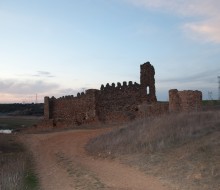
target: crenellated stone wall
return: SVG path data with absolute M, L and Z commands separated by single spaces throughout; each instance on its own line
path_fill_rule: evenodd
M 51 98 L 45 96 L 45 120 L 53 119 L 55 125 L 59 125 L 59 123 L 66 123 L 76 125 L 84 124 L 85 123 L 100 122 L 104 123 L 119 122 L 129 121 L 134 119 L 140 115 L 138 105 L 139 105 L 145 102 L 149 104 L 157 101 L 155 91 L 155 81 L 154 76 L 155 74 L 154 67 L 148 62 L 140 66 L 141 71 L 140 74 L 140 84 L 131 81 L 127 82 L 123 82 L 122 84 L 118 82 L 117 85 L 115 83 L 103 85 L 102 84 L 100 90 L 89 89 L 84 93 L 78 93 L 76 97 L 72 96 L 68 96 L 62 97 L 57 99 L 53 97 Z
M 156 116 L 171 112 L 181 112 L 200 111 L 202 108 L 202 93 L 199 91 L 180 91 L 173 89 L 169 91 L 169 103 L 157 102 L 155 86 L 155 71 L 153 66 L 148 62 L 140 66 L 140 84 L 130 81 L 128 82 L 107 84 L 101 86 L 100 90 L 92 89 L 86 90 L 86 92 L 78 93 L 76 97 L 72 95 L 63 97 L 57 99 L 54 97 L 50 98 L 45 96 L 44 103 L 44 116 L 46 125 L 61 126 L 74 126 L 84 124 L 125 122 L 140 118 L 152 116 Z
M 77 97 L 72 96 L 68 96 L 62 97 L 57 99 L 53 97 L 51 98 L 45 97 L 45 106 L 46 110 L 45 115 L 45 119 L 53 119 L 56 126 L 60 123 L 66 123 L 75 125 L 79 125 L 85 123 L 89 123 L 96 122 L 97 119 L 96 114 L 96 95 L 98 90 L 90 89 L 83 93 L 79 94 L 78 92 Z M 47 111 L 48 106 L 49 107 L 49 111 Z
M 105 122 L 124 121 L 131 120 L 137 117 L 138 105 L 142 103 L 142 98 L 143 94 L 142 94 L 140 85 L 136 83 L 134 83 L 130 81 L 129 83 L 125 82 L 121 83 L 117 83 L 117 87 L 114 83 L 111 85 L 107 84 L 106 86 L 102 85 L 97 97 L 97 110 L 98 116 L 100 121 Z M 147 99 L 147 94 L 145 94 L 145 98 Z
M 202 92 L 200 91 L 195 91 L 189 90 L 179 91 L 176 89 L 171 89 L 169 92 L 169 111 L 172 112 L 189 112 L 198 111 L 202 111 Z

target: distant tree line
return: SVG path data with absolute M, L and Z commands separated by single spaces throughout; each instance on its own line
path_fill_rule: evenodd
M 44 105 L 43 103 L 33 104 L 35 103 L 30 104 L 26 104 L 17 103 L 13 104 L 0 104 L 0 114 L 5 115 L 29 115 L 38 116 L 42 116 L 44 112 Z

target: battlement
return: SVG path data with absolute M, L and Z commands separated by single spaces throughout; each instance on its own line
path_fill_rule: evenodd
M 155 77 L 154 79 L 155 72 L 154 68 L 148 61 L 140 66 L 140 84 L 131 81 L 127 82 L 108 83 L 105 85 L 101 84 L 100 90 L 94 89 L 89 89 L 84 92 L 79 92 L 76 96 L 70 95 L 64 96 L 56 99 L 55 97 L 45 97 L 44 102 L 44 116 L 46 120 L 52 119 L 54 125 L 59 126 L 79 125 L 87 123 L 95 123 L 99 122 L 103 123 L 124 122 L 132 120 L 136 118 L 159 115 L 170 112 L 182 112 L 197 111 L 201 110 L 202 94 L 200 91 L 179 91 L 175 89 L 169 91 L 169 103 L 161 103 L 157 102 L 155 86 Z
M 134 88 L 135 89 L 139 89 L 140 87 L 140 85 L 138 83 L 130 81 L 127 83 L 125 80 L 122 84 L 119 82 L 117 83 L 117 87 L 115 83 L 112 83 L 111 86 L 108 82 L 105 86 L 103 85 L 101 85 L 100 91 L 104 91 L 117 90 L 122 90 Z
M 136 83 L 131 81 L 127 82 L 125 81 L 121 83 L 117 81 L 117 84 L 113 83 L 108 83 L 105 85 L 101 85 L 100 90 L 94 89 L 89 89 L 84 92 L 79 92 L 76 96 L 72 95 L 63 96 L 59 98 L 51 97 L 45 97 L 45 119 L 52 119 L 57 121 L 64 120 L 65 122 L 72 121 L 77 124 L 95 121 L 105 122 L 114 121 L 124 121 L 136 118 L 138 115 L 137 111 L 138 109 L 138 105 L 144 102 L 148 102 L 148 103 L 156 101 L 155 89 L 154 70 L 153 66 L 148 62 L 140 66 L 141 72 L 140 78 L 141 84 Z

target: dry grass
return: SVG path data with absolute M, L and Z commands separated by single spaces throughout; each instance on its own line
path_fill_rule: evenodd
M 13 156 L 9 155 L 0 156 L 0 168 L 1 166 L 0 173 L 0 189 L 4 190 L 16 190 L 14 189 L 20 190 L 24 188 L 22 188 L 25 171 L 25 164 L 26 166 L 25 155 L 22 153 L 21 153 Z
M 38 189 L 38 183 L 37 178 L 33 171 L 32 159 L 30 154 L 27 151 L 22 144 L 20 144 L 14 135 L 8 135 L 0 134 L 0 190 L 31 190 Z
M 124 127 L 116 129 L 110 132 L 91 140 L 87 145 L 86 148 L 91 154 L 99 157 L 120 158 L 122 162 L 136 167 L 148 174 L 156 176 L 165 181 L 172 184 L 179 190 L 208 190 L 212 189 L 215 190 L 219 189 L 220 185 L 220 112 L 203 112 L 199 113 L 181 114 L 171 115 L 167 115 L 157 118 L 150 118 L 143 120 L 136 121 Z
M 200 137 L 218 129 L 220 125 L 220 112 L 203 112 L 199 113 L 167 115 L 155 118 L 148 118 L 141 120 L 139 120 L 129 124 L 125 127 L 120 128 L 91 140 L 86 147 L 89 152 L 94 154 L 101 153 L 113 154 L 117 153 L 122 154 L 138 153 L 147 152 L 152 152 L 166 148 L 175 145 L 184 143 L 189 140 Z

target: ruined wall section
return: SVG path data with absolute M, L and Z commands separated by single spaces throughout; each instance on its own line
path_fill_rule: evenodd
M 154 103 L 150 103 L 152 104 L 146 103 L 144 103 L 138 106 L 139 108 L 139 117 L 141 118 L 145 118 L 153 116 L 158 116 L 166 114 L 170 113 L 169 112 L 169 103 L 167 102 L 156 102 Z
M 49 120 L 51 117 L 50 110 L 51 112 L 50 105 L 50 98 L 46 96 L 45 98 L 44 96 L 44 119 Z
M 106 123 L 118 121 L 117 122 L 129 121 L 137 117 L 138 113 L 138 106 L 141 102 L 142 101 L 141 97 L 140 86 L 138 83 L 133 83 L 131 80 L 129 83 L 125 82 L 121 83 L 117 83 L 117 87 L 113 82 L 112 85 L 107 84 L 106 86 L 102 85 L 98 95 L 97 98 L 97 107 L 96 105 L 97 110 L 97 114 L 101 122 L 108 122 Z
M 140 89 L 142 96 L 142 100 L 150 103 L 158 101 L 157 100 L 156 96 L 155 83 L 155 72 L 154 67 L 149 63 L 151 62 L 147 62 L 141 65 L 140 66 Z
M 72 96 L 68 96 L 62 97 L 57 99 L 53 97 L 49 99 L 50 109 L 50 118 L 53 118 L 55 126 L 60 124 L 58 123 L 62 123 L 74 125 L 80 125 L 80 124 L 96 122 L 97 121 L 96 108 L 95 101 L 96 103 L 96 98 L 97 90 L 96 90 L 91 89 L 86 91 L 86 93 L 79 93 L 78 92 L 77 97 Z
M 169 111 L 172 112 L 189 112 L 198 111 L 202 111 L 202 92 L 197 90 L 195 91 L 190 90 L 178 91 L 177 89 L 173 89 L 169 91 Z
M 52 119 L 55 125 L 56 125 L 62 122 L 62 125 L 69 122 L 73 125 L 78 125 L 86 123 L 99 122 L 109 123 L 116 122 L 124 122 L 132 120 L 140 116 L 140 112 L 138 106 L 144 103 L 149 104 L 155 103 L 157 101 L 155 91 L 155 81 L 154 76 L 155 74 L 154 67 L 148 62 L 140 66 L 141 71 L 140 80 L 140 84 L 131 82 L 133 81 L 119 83 L 112 83 L 111 85 L 107 84 L 106 86 L 102 85 L 100 90 L 87 90 L 85 94 L 83 93 L 77 95 L 77 97 L 72 96 L 68 96 L 62 97 L 57 99 L 53 97 L 51 98 L 45 97 L 45 119 Z M 159 113 L 160 106 L 156 106 L 154 110 Z M 153 107 L 152 109 L 148 112 L 152 111 Z

